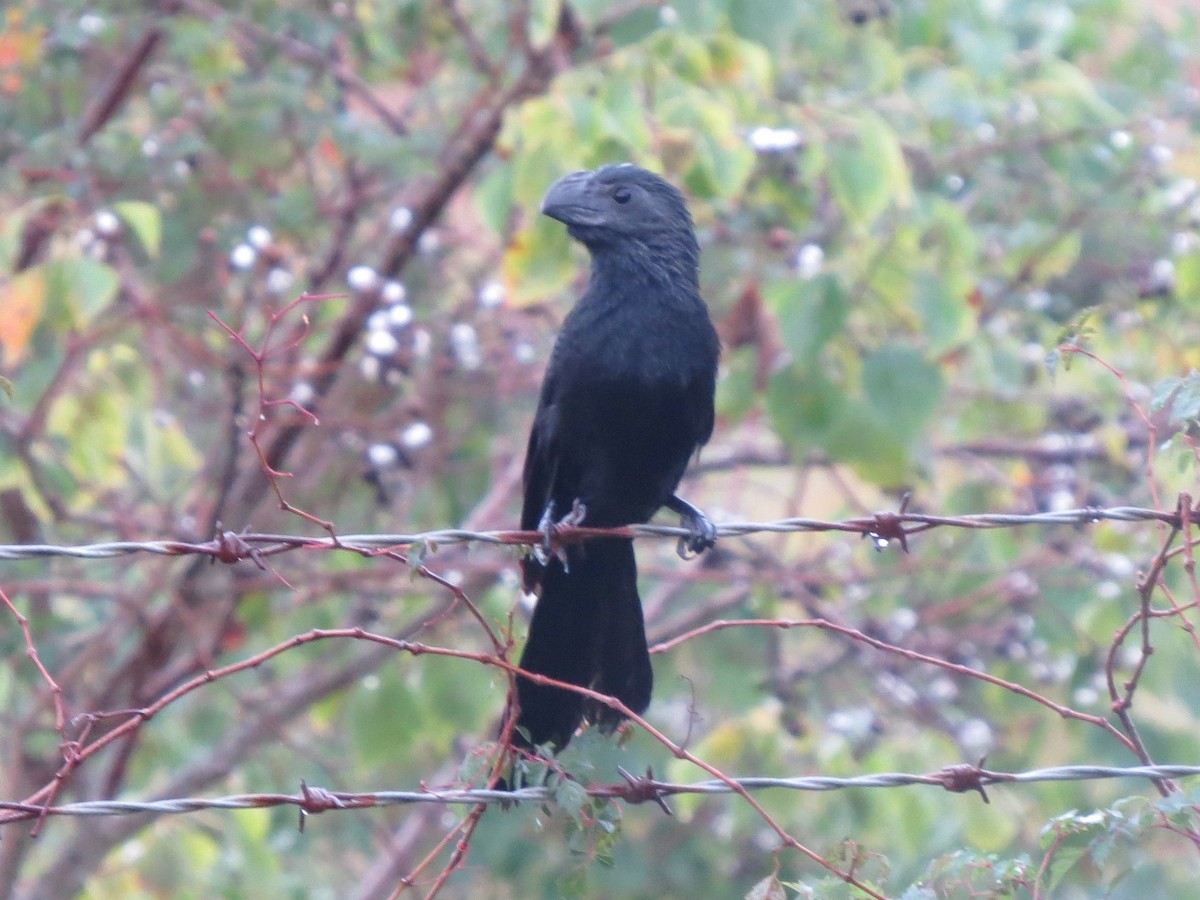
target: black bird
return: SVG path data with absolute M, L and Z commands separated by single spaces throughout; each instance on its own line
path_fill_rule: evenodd
M 603 527 L 645 522 L 663 506 L 679 514 L 691 533 L 685 546 L 695 553 L 712 545 L 716 530 L 702 514 L 674 493 L 690 459 L 712 434 L 719 341 L 698 288 L 699 251 L 692 220 L 681 193 L 658 175 L 631 165 L 611 165 L 562 177 L 547 192 L 540 211 L 566 225 L 570 235 L 588 248 L 592 263 L 589 286 L 563 323 L 546 372 L 525 458 L 522 528 L 538 530 L 575 511 L 584 526 Z M 629 539 L 602 538 L 567 547 L 564 557 L 528 557 L 523 563 L 524 589 L 539 593 L 521 663 L 522 669 L 614 696 L 638 714 L 650 703 L 653 676 L 644 629 L 633 544 Z M 611 731 L 623 718 L 602 704 L 588 704 L 580 694 L 518 678 L 517 690 L 519 745 L 564 747 L 585 718 Z

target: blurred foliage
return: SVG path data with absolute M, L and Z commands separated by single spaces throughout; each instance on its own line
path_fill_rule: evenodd
M 1192 9 L 1132 0 L 692 0 L 668 5 L 457 0 L 244 3 L 14 0 L 0 24 L 0 543 L 79 543 L 122 538 L 208 539 L 218 528 L 323 532 L 279 507 L 245 433 L 259 434 L 287 501 L 345 533 L 513 524 L 519 461 L 545 355 L 586 269 L 584 253 L 536 209 L 546 186 L 568 170 L 627 159 L 660 170 L 688 192 L 702 241 L 704 290 L 725 339 L 716 436 L 683 488 L 718 520 L 862 516 L 914 490 L 913 508 L 933 513 L 1051 510 L 1110 504 L 1173 507 L 1178 492 L 1196 489 L 1196 430 L 1200 425 L 1200 37 Z M 1113 635 L 1139 610 L 1138 583 L 1166 536 L 1153 525 L 921 534 L 906 555 L 835 536 L 748 537 L 684 566 L 665 544 L 639 544 L 650 637 L 670 640 L 718 618 L 830 619 L 904 647 L 1022 685 L 1056 703 L 1114 721 L 1104 666 L 1125 682 L 1141 660 L 1139 632 L 1115 648 Z M 927 771 L 987 756 L 989 769 L 1138 762 L 1110 733 L 982 681 L 871 649 L 829 632 L 800 628 L 726 628 L 656 654 L 655 727 L 729 775 Z M 406 655 L 348 640 L 300 646 L 172 704 L 137 734 L 72 771 L 56 800 L 295 790 L 301 781 L 349 791 L 484 781 L 507 685 L 496 669 L 465 659 Z M 70 716 L 144 707 L 187 679 L 316 628 L 356 627 L 481 654 L 494 652 L 478 622 L 438 586 L 385 559 L 309 553 L 229 567 L 160 558 L 0 563 L 0 586 L 23 613 Z M 798 840 L 891 897 L 1112 896 L 1186 896 L 1197 879 L 1195 791 L 1162 796 L 1141 783 L 1077 782 L 991 789 L 991 803 L 934 789 L 758 795 L 765 809 Z M 50 818 L 35 844 L 15 825 L 0 843 L 0 896 L 386 896 L 464 815 L 432 807 L 325 813 L 298 833 L 293 809 L 86 823 Z M 852 890 L 796 854 L 772 855 L 778 840 L 752 808 L 733 797 L 677 797 L 670 820 L 656 808 L 589 800 L 568 780 L 554 808 L 485 812 L 446 896 L 854 896 Z M 1195 582 L 1175 558 L 1155 595 L 1154 656 L 1140 672 L 1130 714 L 1155 761 L 1196 764 Z M 0 629 L 0 742 L 3 800 L 19 800 L 51 781 L 61 759 L 49 694 L 10 615 Z M 467 592 L 490 627 L 522 637 L 513 554 L 428 552 L 423 562 Z M 587 733 L 560 760 L 580 781 L 617 782 L 616 766 L 686 782 L 706 776 L 641 732 L 624 745 Z M 417 877 L 428 891 L 458 836 Z M 322 295 L 272 320 L 304 290 Z M 93 740 L 116 720 L 86 723 Z

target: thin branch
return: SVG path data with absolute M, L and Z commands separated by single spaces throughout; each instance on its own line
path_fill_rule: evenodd
M 148 29 L 117 69 L 105 90 L 83 116 L 78 141 L 81 147 L 86 146 L 90 141 L 113 117 L 130 95 L 137 77 L 164 36 L 163 28 L 156 24 Z
M 913 661 L 935 666 L 957 674 L 986 682 L 1045 706 L 1063 718 L 1082 721 L 1096 726 L 1107 732 L 1133 753 L 1138 754 L 1138 745 L 1103 717 L 1080 712 L 1058 703 L 1022 685 L 971 667 L 895 645 L 871 636 L 857 629 L 820 618 L 796 620 L 765 619 L 759 620 L 718 620 L 650 648 L 652 653 L 665 652 L 684 642 L 710 632 L 740 627 L 815 628 L 836 633 L 879 650 L 894 654 Z

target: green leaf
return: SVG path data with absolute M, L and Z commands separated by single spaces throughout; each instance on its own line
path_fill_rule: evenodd
M 633 4 L 629 8 L 629 12 L 619 17 L 609 25 L 606 33 L 616 48 L 641 41 L 657 29 L 660 24 L 660 14 L 657 7 Z M 610 1 L 597 4 L 603 12 L 610 13 L 614 10 Z
M 823 450 L 832 461 L 851 464 L 859 474 L 877 483 L 892 486 L 906 481 L 910 471 L 910 454 L 899 430 L 860 399 L 849 396 L 818 369 L 805 370 L 792 366 L 777 372 L 768 386 L 766 406 L 776 432 L 794 458 L 799 461 L 815 449 Z
M 1161 380 L 1154 385 L 1150 407 L 1151 411 L 1155 412 L 1163 409 L 1170 400 L 1182 383 L 1182 379 L 1173 376 Z M 1191 376 L 1196 377 L 1194 369 Z
M 757 376 L 758 358 L 755 347 L 741 347 L 723 352 L 722 365 L 722 374 L 717 385 L 716 405 L 719 415 L 735 422 L 740 420 L 754 408 L 758 399 Z
M 187 432 L 180 422 L 172 416 L 166 416 L 147 405 L 134 405 L 129 414 L 131 433 L 126 452 L 127 463 L 147 482 L 167 491 L 178 485 L 180 477 L 187 477 L 202 467 L 204 458 L 189 440 Z
M 645 108 L 639 94 L 637 83 L 627 78 L 613 75 L 604 80 L 598 96 L 589 103 L 595 113 L 597 127 L 600 135 L 640 151 L 652 144 L 653 136 L 648 126 Z
M 955 49 L 969 67 L 983 79 L 998 77 L 1010 63 L 1016 50 L 1015 36 L 1008 31 L 967 27 L 950 28 L 949 34 L 952 38 Z
M 1125 117 L 1120 110 L 1107 101 L 1098 89 L 1098 84 L 1077 66 L 1063 59 L 1046 58 L 1041 69 L 1042 78 L 1029 84 L 1032 91 L 1038 89 L 1059 101 L 1058 108 L 1071 111 L 1077 110 L 1077 121 L 1085 121 L 1094 126 L 1112 125 L 1125 121 Z M 1066 126 L 1074 123 L 1066 121 L 1059 124 Z M 1061 101 L 1070 101 L 1070 107 Z
M 828 432 L 822 437 L 821 445 L 832 460 L 849 463 L 860 476 L 882 486 L 893 487 L 904 484 L 911 480 L 911 456 L 907 443 L 899 430 L 880 418 L 874 409 L 856 398 L 842 398 Z
M 112 267 L 87 257 L 77 256 L 50 261 L 45 266 L 50 306 L 62 315 L 62 326 L 77 328 L 85 326 L 93 317 L 114 301 L 119 287 L 119 279 Z
M 511 120 L 512 138 L 523 145 L 511 164 L 511 193 L 513 202 L 533 214 L 547 189 L 561 174 L 585 167 L 587 147 L 576 146 L 577 138 L 576 129 L 571 127 L 564 99 L 552 96 L 528 102 Z
M 575 780 L 567 778 L 560 778 L 554 786 L 554 797 L 557 804 L 567 815 L 578 818 L 588 800 L 585 787 Z
M 778 320 L 784 345 L 795 360 L 802 365 L 811 362 L 828 342 L 843 331 L 849 310 L 848 299 L 838 277 L 828 274 L 822 274 L 810 279 L 778 281 L 766 286 L 764 290 L 764 300 Z
M 559 896 L 568 900 L 584 896 L 587 886 L 587 870 L 580 866 L 573 866 L 556 879 L 555 886 Z
M 820 443 L 833 427 L 844 398 L 842 390 L 819 371 L 806 371 L 795 365 L 776 372 L 767 387 L 766 406 L 776 432 L 795 459 L 800 459 Z
M 529 36 L 531 42 L 536 48 L 547 44 L 553 35 L 560 15 L 561 5 L 561 0 L 535 0 L 530 5 Z
M 857 224 L 869 224 L 893 204 L 904 208 L 912 202 L 912 188 L 908 170 L 898 138 L 892 128 L 878 115 L 866 114 L 860 119 L 853 139 L 832 153 L 829 162 L 830 184 L 834 197 L 848 218 Z
M 687 88 L 662 104 L 661 113 L 664 122 L 689 138 L 691 153 L 691 163 L 684 176 L 685 185 L 692 194 L 702 198 L 739 196 L 755 165 L 755 154 L 746 144 L 742 136 L 740 125 L 732 109 L 718 97 L 714 97 L 709 91 Z
M 493 169 L 483 177 L 473 194 L 473 198 L 481 216 L 490 228 L 498 235 L 504 234 L 513 208 L 513 191 L 512 176 L 513 168 L 509 166 L 501 166 Z
M 1047 244 L 1041 244 L 1035 247 L 1020 262 L 1020 267 L 1026 271 L 1030 280 L 1036 283 L 1042 283 L 1053 278 L 1065 275 L 1073 268 L 1079 259 L 1082 246 L 1082 235 L 1077 231 L 1071 231 Z
M 129 430 L 125 407 L 125 397 L 105 385 L 88 393 L 63 395 L 53 406 L 47 423 L 49 433 L 62 438 L 68 449 L 66 459 L 73 471 L 94 486 L 115 486 L 125 483 L 127 475 L 124 462 Z
M 1153 802 L 1153 808 L 1172 817 L 1180 813 L 1190 814 L 1194 806 L 1200 803 L 1200 790 L 1194 787 L 1189 790 L 1174 792 Z M 1189 815 L 1182 820 L 1186 822 Z
M 722 134 L 703 127 L 699 132 L 695 149 L 697 165 L 688 181 L 689 186 L 700 196 L 734 197 L 740 194 L 754 166 L 755 158 L 753 151 L 730 133 Z
M 797 18 L 797 10 L 794 4 L 780 3 L 776 0 L 728 0 L 727 5 L 730 25 L 739 36 L 766 46 L 771 46 L 790 33 L 790 29 Z
M 745 900 L 786 900 L 786 893 L 776 874 L 773 873 L 757 882 L 745 895 Z
M 908 223 L 889 224 L 886 235 L 874 240 L 864 238 L 857 249 L 861 275 L 872 294 L 894 315 L 909 319 L 917 265 L 921 262 L 920 236 L 918 230 Z
M 1194 251 L 1175 259 L 1175 278 L 1174 293 L 1181 305 L 1193 310 L 1200 306 L 1200 252 Z
M 4 216 L 0 217 L 0 271 L 9 271 L 15 263 L 26 221 L 31 213 L 37 209 L 37 203 L 29 203 L 17 208 L 9 210 Z
M 940 368 L 912 349 L 893 344 L 880 348 L 865 361 L 862 377 L 864 392 L 875 415 L 904 442 L 921 433 L 941 401 L 944 385 Z
M 542 300 L 566 287 L 583 267 L 572 251 L 566 229 L 558 222 L 539 216 L 531 228 L 527 228 L 515 236 L 503 259 L 503 274 L 508 297 L 513 304 L 522 305 Z
M 1073 846 L 1068 843 L 1058 847 L 1050 867 L 1049 877 L 1047 881 L 1047 887 L 1051 889 L 1057 888 L 1064 878 L 1075 866 L 1085 854 L 1086 848 L 1082 846 Z
M 1176 379 L 1176 388 L 1171 404 L 1170 417 L 1169 421 L 1173 424 L 1182 424 L 1200 419 L 1200 375 L 1194 369 L 1186 379 Z
M 374 677 L 354 691 L 348 703 L 349 711 L 346 727 L 353 740 L 357 751 L 368 765 L 385 766 L 398 755 L 408 751 L 417 735 L 409 723 L 421 720 L 421 704 L 419 696 L 409 684 L 404 667 L 394 666 Z
M 154 205 L 140 201 L 124 201 L 113 204 L 114 211 L 122 218 L 137 237 L 144 250 L 152 258 L 157 258 L 161 247 L 162 229 L 161 213 Z
M 967 297 L 951 289 L 946 280 L 929 272 L 922 272 L 915 277 L 915 308 L 920 319 L 922 332 L 927 341 L 930 354 L 940 355 L 966 342 L 975 332 L 976 320 L 969 306 Z
M 929 239 L 941 246 L 947 255 L 943 262 L 954 262 L 966 265 L 974 262 L 980 239 L 973 229 L 969 214 L 963 206 L 941 197 L 929 198 L 930 203 L 927 221 L 929 225 Z

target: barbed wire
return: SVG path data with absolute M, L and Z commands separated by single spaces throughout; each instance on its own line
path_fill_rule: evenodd
M 387 554 L 417 564 L 441 547 L 476 544 L 540 546 L 548 552 L 570 543 L 606 536 L 682 539 L 692 535 L 686 528 L 663 525 L 634 525 L 615 528 L 591 528 L 574 525 L 569 518 L 542 531 L 445 529 L 411 533 L 314 536 L 223 531 L 207 542 L 164 540 L 105 542 L 74 546 L 43 544 L 0 545 L 0 561 L 61 557 L 108 559 L 143 553 L 171 556 L 206 555 L 225 564 L 249 559 L 262 567 L 261 558 L 297 550 L 347 551 L 365 555 Z M 655 802 L 666 808 L 664 798 L 679 794 L 714 795 L 773 789 L 812 791 L 933 785 L 955 792 L 976 791 L 987 801 L 986 787 L 996 784 L 1143 777 L 1163 786 L 1165 780 L 1200 775 L 1200 766 L 1164 765 L 1117 767 L 1090 765 L 1057 767 L 1014 773 L 991 772 L 974 765 L 957 765 L 929 774 L 887 773 L 849 777 L 812 776 L 715 779 L 687 784 L 655 781 L 651 773 L 639 778 L 622 771 L 623 783 L 576 786 L 590 796 L 623 800 L 630 803 Z M 299 794 L 257 793 L 214 798 L 179 798 L 148 801 L 85 801 L 52 806 L 0 800 L 0 825 L 54 816 L 108 816 L 181 814 L 200 810 L 264 808 L 293 805 L 304 815 L 330 810 L 427 803 L 462 805 L 554 802 L 561 786 L 529 787 L 514 791 L 463 789 L 338 793 L 304 785 Z M 1191 498 L 1182 494 L 1174 511 L 1136 507 L 1092 507 L 1027 514 L 990 513 L 947 516 L 908 512 L 906 497 L 897 511 L 835 521 L 798 517 L 762 522 L 729 522 L 716 526 L 717 538 L 734 538 L 757 534 L 845 532 L 872 539 L 878 550 L 895 544 L 906 551 L 908 537 L 938 527 L 993 529 L 1033 526 L 1086 525 L 1102 522 L 1159 522 L 1178 530 L 1189 528 L 1200 512 L 1191 508 Z
M 978 790 L 987 802 L 983 788 L 1000 784 L 1133 778 L 1157 780 L 1200 776 L 1200 766 L 1174 764 L 1126 767 L 1087 765 L 1053 767 L 1014 773 L 996 772 L 967 764 L 950 766 L 932 774 L 884 773 L 846 777 L 819 776 L 731 778 L 727 781 L 713 779 L 686 784 L 655 781 L 652 776 L 632 776 L 622 770 L 623 783 L 578 786 L 590 796 L 635 802 L 660 801 L 675 794 L 714 795 L 773 789 L 813 792 L 933 785 L 958 793 Z M 560 789 L 553 786 L 528 787 L 514 790 L 475 789 L 357 792 L 335 792 L 303 785 L 300 794 L 254 793 L 212 798 L 178 798 L 153 801 L 84 801 L 47 807 L 0 800 L 0 809 L 18 814 L 5 817 L 4 824 L 48 816 L 75 816 L 79 817 L 183 814 L 206 810 L 236 810 L 296 806 L 307 815 L 326 811 L 434 803 L 450 805 L 553 803 Z
M 173 540 L 119 541 L 77 545 L 26 544 L 0 545 L 0 560 L 20 560 L 49 557 L 104 559 L 144 553 L 172 556 L 205 554 L 225 563 L 270 556 L 294 550 L 339 550 L 368 555 L 391 550 L 424 556 L 444 546 L 482 544 L 517 546 L 543 544 L 548 537 L 558 545 L 607 536 L 680 539 L 692 535 L 683 527 L 645 524 L 603 529 L 557 523 L 548 535 L 537 531 L 444 529 L 412 533 L 312 536 L 224 531 L 208 542 L 192 542 Z M 938 527 L 990 529 L 1030 526 L 1095 524 L 1104 521 L 1131 522 L 1160 522 L 1181 528 L 1182 518 L 1179 512 L 1136 507 L 1087 507 L 1070 510 L 1024 514 L 989 513 L 946 516 L 904 512 L 880 512 L 870 516 L 835 521 L 797 517 L 764 522 L 731 522 L 715 526 L 718 539 L 768 533 L 817 532 L 848 532 L 872 538 L 881 550 L 895 540 L 905 549 L 907 536 Z M 1200 508 L 1188 519 L 1200 518 Z

